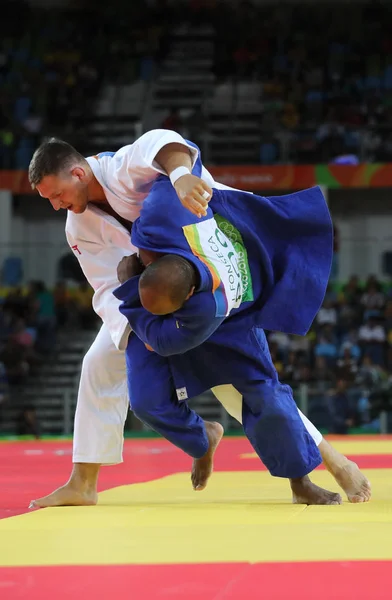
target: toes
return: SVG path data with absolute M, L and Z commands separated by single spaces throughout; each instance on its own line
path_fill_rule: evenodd
M 207 480 L 206 478 L 202 476 L 197 476 L 199 477 L 195 477 L 192 481 L 193 489 L 196 491 L 201 491 L 205 489 L 207 485 Z
M 363 493 L 369 498 L 370 498 L 372 494 L 372 490 L 370 485 L 367 486 L 363 489 Z
M 350 503 L 361 503 L 367 501 L 366 495 L 360 493 L 352 494 L 347 493 L 347 498 Z
M 200 484 L 199 483 L 199 478 L 195 475 L 197 474 L 193 474 L 191 478 L 192 486 L 195 491 L 197 490 Z
M 367 502 L 370 500 L 370 496 L 368 496 L 365 494 L 356 494 L 358 495 L 349 496 L 348 498 L 350 503 L 362 503 Z
M 203 491 L 205 489 L 206 485 L 204 484 L 199 484 L 194 488 L 196 492 L 197 491 Z

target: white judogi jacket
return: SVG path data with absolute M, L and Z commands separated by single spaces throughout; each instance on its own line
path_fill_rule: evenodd
M 130 329 L 127 320 L 118 310 L 120 302 L 111 294 L 119 284 L 117 278 L 117 266 L 122 258 L 136 252 L 130 241 L 130 233 L 117 220 L 91 203 L 83 214 L 68 213 L 66 224 L 66 235 L 68 243 L 76 256 L 87 279 L 94 290 L 93 305 L 95 311 L 102 319 L 109 329 L 113 342 L 118 349 L 125 349 Z M 182 143 L 191 151 L 193 166 L 197 158 L 197 151 L 175 132 L 166 130 L 152 130 L 142 136 L 132 144 L 122 148 L 112 156 L 102 155 L 87 158 L 94 175 L 103 187 L 107 200 L 117 214 L 132 222 L 138 218 L 144 200 L 147 196 L 156 177 L 163 172 L 155 161 L 156 154 L 166 145 L 172 143 Z M 202 178 L 211 187 L 226 187 L 216 185 L 210 173 L 203 167 Z
M 67 240 L 78 260 L 86 278 L 94 290 L 93 303 L 93 308 L 107 326 L 113 342 L 118 349 L 125 350 L 130 329 L 127 321 L 119 311 L 120 302 L 113 296 L 112 292 L 119 284 L 117 277 L 117 266 L 123 257 L 135 253 L 137 249 L 131 244 L 130 233 L 117 220 L 90 203 L 84 213 L 77 215 L 69 211 L 66 226 L 66 234 Z

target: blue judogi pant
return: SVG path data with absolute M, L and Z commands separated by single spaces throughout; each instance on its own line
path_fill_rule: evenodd
M 208 449 L 208 441 L 203 421 L 199 415 L 189 408 L 187 402 L 181 402 L 177 400 L 176 390 L 169 364 L 168 359 L 148 350 L 136 335 L 131 333 L 126 352 L 126 359 L 129 393 L 131 408 L 135 415 L 144 423 L 178 447 L 193 458 L 201 458 Z M 144 376 L 140 386 L 140 371 Z
M 321 463 L 321 457 L 317 447 L 301 420 L 290 388 L 280 383 L 276 377 L 271 377 L 269 372 L 261 373 L 259 378 L 235 382 L 235 387 L 243 395 L 243 424 L 245 433 L 254 449 L 272 475 L 289 478 L 299 478 L 309 473 Z M 126 354 L 129 390 L 132 410 L 140 420 L 193 458 L 201 458 L 208 450 L 208 441 L 203 419 L 188 407 L 187 401 L 178 401 L 176 394 L 176 386 L 169 360 L 153 352 L 148 351 L 136 335 L 131 334 Z M 145 375 L 144 383 L 140 381 L 140 371 Z M 276 372 L 271 362 L 272 373 Z M 269 354 L 265 360 L 270 361 Z

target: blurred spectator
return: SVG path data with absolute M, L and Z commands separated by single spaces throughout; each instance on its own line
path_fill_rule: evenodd
M 325 297 L 324 301 L 328 301 L 332 303 L 332 305 L 336 307 L 338 302 L 338 295 L 331 282 L 329 282 L 327 286 Z
M 288 383 L 295 382 L 299 380 L 301 374 L 300 371 L 300 365 L 298 355 L 299 354 L 293 351 L 290 351 L 287 357 L 287 360 L 283 366 L 283 369 L 281 375 L 282 380 Z
M 30 315 L 31 309 L 28 298 L 24 295 L 21 287 L 18 287 L 8 293 L 4 301 L 3 306 L 3 311 L 7 314 L 14 318 L 28 319 Z
M 314 377 L 317 381 L 327 383 L 332 383 L 335 378 L 333 371 L 330 369 L 325 356 L 320 355 L 316 356 L 314 369 L 313 371 Z
M 340 434 L 344 434 L 348 433 L 348 429 L 354 425 L 355 419 L 355 414 L 350 404 L 350 400 L 347 391 L 347 382 L 342 379 L 338 379 L 336 389 L 331 394 L 329 406 L 330 406 L 331 420 L 331 433 Z
M 352 345 L 349 343 L 345 343 L 343 346 L 343 355 L 337 360 L 336 367 L 336 374 L 337 378 L 352 383 L 355 381 L 358 371 L 358 358 L 360 357 L 355 358 L 352 353 Z
M 10 339 L 2 348 L 0 354 L 0 360 L 5 367 L 8 382 L 12 385 L 22 385 L 30 371 L 30 366 L 24 355 L 23 347 L 16 342 Z
M 33 348 L 35 339 L 34 338 L 34 334 L 32 330 L 27 328 L 25 323 L 22 319 L 18 319 L 15 323 L 13 333 L 11 337 L 11 340 L 27 351 Z
M 378 314 L 373 316 L 370 312 L 366 323 L 360 327 L 358 335 L 358 340 L 362 348 L 364 354 L 367 354 L 377 366 L 385 363 L 385 349 L 386 335 L 384 327 L 378 322 Z
M 342 342 L 339 354 L 341 357 L 344 353 L 344 348 L 349 345 L 352 358 L 359 360 L 362 355 L 360 346 L 358 342 L 358 330 L 355 328 L 351 328 L 342 338 Z
M 30 406 L 23 409 L 19 416 L 18 421 L 18 427 L 17 434 L 21 436 L 30 435 L 34 436 L 36 440 L 40 438 L 40 427 L 37 418 L 36 412 L 34 407 Z
M 29 286 L 28 300 L 32 308 L 31 323 L 37 328 L 37 341 L 36 345 L 38 350 L 43 353 L 48 353 L 53 349 L 55 342 L 56 322 L 54 298 L 52 292 L 48 290 L 42 281 L 32 281 Z
M 369 283 L 364 293 L 361 298 L 361 303 L 366 311 L 380 310 L 384 307 L 386 299 L 384 294 L 379 290 L 378 286 L 374 283 Z
M 55 309 L 54 300 L 52 292 L 48 290 L 45 284 L 41 281 L 30 282 L 30 300 L 32 305 L 34 306 L 35 314 L 38 320 L 45 319 L 53 320 L 55 316 Z
M 364 355 L 362 363 L 359 369 L 356 381 L 367 388 L 372 389 L 380 384 L 384 377 L 384 372 L 382 368 L 374 363 L 370 355 Z
M 376 288 L 378 292 L 381 292 L 382 290 L 382 285 L 375 275 L 369 275 L 365 285 L 365 291 L 367 291 L 369 287 L 373 287 L 372 286 Z
M 317 315 L 316 320 L 318 325 L 321 326 L 329 324 L 335 326 L 337 323 L 337 311 L 330 300 L 326 300 Z
M 304 363 L 300 365 L 298 376 L 298 383 L 305 383 L 309 384 L 314 382 L 315 381 L 315 377 L 313 373 L 309 364 Z
M 343 153 L 345 148 L 344 141 L 345 129 L 339 122 L 335 111 L 331 108 L 326 122 L 321 125 L 318 130 L 316 135 L 321 149 L 321 162 L 327 162 L 331 156 L 335 157 Z
M 379 313 L 376 313 L 375 316 L 370 315 L 367 321 L 367 323 L 361 326 L 358 333 L 358 338 L 359 342 L 363 344 L 370 343 L 379 343 L 383 344 L 386 338 L 385 333 L 384 327 L 378 323 L 377 317 Z
M 283 362 L 282 355 L 279 351 L 279 350 L 278 346 L 276 342 L 271 342 L 269 346 L 272 361 L 278 374 L 281 375 L 283 371 Z
M 358 305 L 361 299 L 362 295 L 362 289 L 359 283 L 359 279 L 357 275 L 352 275 L 349 280 L 347 284 L 343 287 L 342 292 L 344 297 L 348 304 L 354 306 Z
M 330 366 L 334 364 L 336 360 L 337 354 L 337 341 L 335 333 L 333 327 L 330 325 L 324 325 L 319 335 L 318 342 L 315 348 L 315 355 L 325 357 L 327 362 Z
M 339 331 L 342 336 L 346 335 L 349 331 L 349 330 L 358 325 L 361 321 L 361 307 L 349 303 L 344 295 L 340 299 L 338 306 L 338 321 Z
M 275 343 L 278 350 L 285 359 L 290 347 L 290 338 L 287 334 L 280 332 L 274 332 L 269 335 L 269 340 L 270 344 Z
M 70 309 L 70 296 L 65 282 L 61 281 L 57 282 L 53 292 L 54 305 L 57 323 L 60 328 L 66 325 L 69 319 Z

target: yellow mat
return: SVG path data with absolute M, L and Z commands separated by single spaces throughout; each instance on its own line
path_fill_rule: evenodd
M 181 473 L 151 482 L 120 487 L 101 493 L 98 507 L 46 509 L 0 521 L 0 566 L 87 564 L 142 564 L 244 561 L 295 561 L 367 559 L 392 559 L 392 471 L 372 469 L 366 473 L 372 483 L 374 494 L 369 504 L 322 507 L 309 507 L 290 504 L 290 491 L 285 480 L 270 477 L 266 472 L 227 472 L 214 474 L 206 491 L 199 493 L 192 492 L 188 473 Z M 311 475 L 314 482 L 335 491 L 337 487 L 327 472 L 319 471 Z
M 372 441 L 362 440 L 352 440 L 333 440 L 332 443 L 335 448 L 343 454 L 347 456 L 366 455 L 373 455 L 392 454 L 392 440 L 376 440 Z M 257 454 L 253 452 L 241 454 L 241 458 L 250 459 L 258 459 Z

